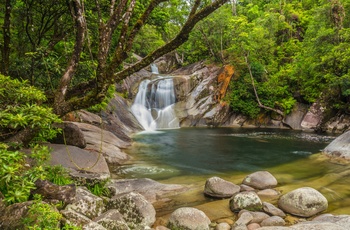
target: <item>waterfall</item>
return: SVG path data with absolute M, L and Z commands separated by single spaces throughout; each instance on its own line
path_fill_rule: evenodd
M 132 104 L 131 110 L 137 119 L 146 131 L 150 131 L 160 129 L 168 129 L 179 128 L 179 123 L 178 119 L 175 114 L 174 109 L 174 105 L 176 100 L 174 88 L 173 79 L 171 78 L 158 78 L 154 80 L 145 80 L 141 82 L 140 86 L 133 105 Z
M 159 72 L 158 68 L 156 64 L 152 64 L 150 65 L 151 69 L 151 72 L 154 74 L 159 74 Z

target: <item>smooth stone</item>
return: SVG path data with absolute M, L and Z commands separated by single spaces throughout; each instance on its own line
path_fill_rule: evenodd
M 286 224 L 284 220 L 281 217 L 277 216 L 274 216 L 270 217 L 264 220 L 259 224 L 262 226 L 284 226 Z
M 276 207 L 272 204 L 267 202 L 263 202 L 263 210 L 267 213 L 273 216 L 279 216 L 283 218 L 286 217 L 286 214 L 280 209 Z
M 247 185 L 260 190 L 265 189 L 276 187 L 278 183 L 276 179 L 272 174 L 267 171 L 257 171 L 245 177 L 242 183 L 243 184 Z
M 231 226 L 227 223 L 218 223 L 220 224 L 216 225 L 215 230 L 230 230 L 231 228 Z
M 251 224 L 247 225 L 247 229 L 250 230 L 255 230 L 260 228 L 261 226 L 257 223 L 249 223 Z
M 240 190 L 240 186 L 236 185 L 235 184 L 218 177 L 212 177 L 208 179 L 207 180 L 205 184 L 204 193 L 205 194 L 212 197 L 221 198 L 227 198 L 232 197 L 236 192 L 237 194 Z
M 184 208 L 179 208 L 174 211 L 170 216 L 169 218 L 168 227 L 171 229 L 175 229 L 202 230 L 209 230 L 209 225 L 211 222 L 209 218 L 205 215 L 205 213 L 195 208 L 187 207 L 182 207 Z
M 230 200 L 230 207 L 231 211 L 236 212 L 245 209 L 251 211 L 257 211 L 262 209 L 262 203 L 259 197 L 255 192 L 251 191 L 245 191 L 247 192 L 242 192 L 234 195 Z

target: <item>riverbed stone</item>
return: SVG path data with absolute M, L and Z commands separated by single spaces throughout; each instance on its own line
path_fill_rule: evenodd
M 73 210 L 86 216 L 91 219 L 96 217 L 100 215 L 104 212 L 105 208 L 105 203 L 104 205 L 103 199 L 93 194 L 88 190 L 84 187 L 78 187 L 76 191 L 76 194 L 75 201 L 67 206 L 65 210 Z
M 228 223 L 222 222 L 224 223 L 220 223 L 216 225 L 215 230 L 230 230 L 231 228 L 231 227 Z
M 287 216 L 286 215 L 283 211 L 272 204 L 267 202 L 263 202 L 263 210 L 267 213 L 273 216 L 279 216 L 283 218 Z
M 259 197 L 255 192 L 251 191 L 246 191 L 234 195 L 230 200 L 230 207 L 231 211 L 236 212 L 241 211 L 239 210 L 245 209 L 251 211 L 257 211 L 262 209 L 262 203 Z
M 279 196 L 280 194 L 279 192 L 273 189 L 266 189 L 258 191 L 257 190 L 257 194 L 260 196 L 265 197 L 272 197 Z
M 118 210 L 114 209 L 111 209 L 96 218 L 93 220 L 107 229 L 114 230 L 129 230 L 129 228 L 123 216 Z
M 255 230 L 260 228 L 261 226 L 257 223 L 251 223 L 247 225 L 247 229 L 250 230 Z
M 284 226 L 286 223 L 281 217 L 277 216 L 272 216 L 264 220 L 259 224 L 262 226 Z
M 249 212 L 248 211 L 246 212 L 241 213 L 241 215 L 239 215 L 239 217 L 237 221 L 235 222 L 235 226 L 242 225 L 246 225 L 252 221 L 253 219 L 253 215 Z
M 338 215 L 328 214 L 324 214 L 317 217 L 312 220 L 314 222 L 328 222 L 337 224 L 345 228 L 350 229 L 350 215 Z
M 310 217 L 316 214 L 326 210 L 328 207 L 328 201 L 321 193 L 314 189 L 309 187 L 303 187 L 294 190 L 284 195 L 279 199 L 278 204 L 279 208 L 286 212 L 297 216 L 306 217 Z
M 234 184 L 234 183 L 221 179 L 223 178 L 216 177 L 212 177 L 208 179 L 207 180 L 205 184 L 204 193 L 205 194 L 212 197 L 221 198 L 228 198 L 233 196 L 233 194 L 238 193 L 240 190 L 240 186 Z
M 150 202 L 145 199 L 145 197 L 138 193 L 132 192 L 129 193 L 117 195 L 113 197 L 109 200 L 107 205 L 108 209 L 116 209 L 122 214 L 124 219 L 131 228 L 152 226 L 156 219 L 156 212 L 154 208 Z
M 82 214 L 75 211 L 71 209 L 64 209 L 66 210 L 61 210 L 60 212 L 64 218 L 64 223 L 66 224 L 70 224 L 76 226 L 83 226 L 87 225 L 91 222 L 93 222 L 91 219 Z
M 348 131 L 339 136 L 335 139 L 325 148 L 323 152 L 327 155 L 334 158 L 343 158 L 347 160 L 350 160 L 350 131 Z
M 168 227 L 171 229 L 177 229 L 196 230 L 209 230 L 210 219 L 205 215 L 205 213 L 195 208 L 187 207 L 182 207 L 184 208 L 179 208 L 174 211 L 170 216 L 169 218 Z
M 245 177 L 242 183 L 243 184 L 247 185 L 260 190 L 265 189 L 276 187 L 278 182 L 277 181 L 276 179 L 270 172 L 266 171 L 257 171 Z
M 269 215 L 263 212 L 255 211 L 242 210 L 238 215 L 239 216 L 245 212 L 249 212 L 253 217 L 253 219 L 249 222 L 252 223 L 260 223 L 264 220 L 270 217 Z

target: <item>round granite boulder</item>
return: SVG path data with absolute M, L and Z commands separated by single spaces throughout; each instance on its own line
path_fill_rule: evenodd
M 243 184 L 247 185 L 256 189 L 261 189 L 259 190 L 266 189 L 276 187 L 278 182 L 277 181 L 275 177 L 270 173 L 267 171 L 257 171 L 245 177 L 245 178 L 242 183 Z
M 204 190 L 204 194 L 205 194 L 212 197 L 221 198 L 227 198 L 232 197 L 236 192 L 237 194 L 240 190 L 240 186 L 236 185 L 235 184 L 217 177 L 212 177 L 208 179 L 207 179 Z

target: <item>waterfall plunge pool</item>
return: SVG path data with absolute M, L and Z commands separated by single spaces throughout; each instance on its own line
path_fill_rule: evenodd
M 298 131 L 276 129 L 228 128 L 182 128 L 178 129 L 141 133 L 134 136 L 134 145 L 125 151 L 134 158 L 131 162 L 114 170 L 117 177 L 132 178 L 150 178 L 163 183 L 170 183 L 190 185 L 195 189 L 188 194 L 182 195 L 175 199 L 175 203 L 165 211 L 157 212 L 157 216 L 169 212 L 178 206 L 192 206 L 201 205 L 211 200 L 203 195 L 203 190 L 206 179 L 212 176 L 217 176 L 240 185 L 245 176 L 255 171 L 266 170 L 272 173 L 277 179 L 279 183 L 277 190 L 283 193 L 301 187 L 308 186 L 319 190 L 329 201 L 328 211 L 337 214 L 350 214 L 350 207 L 350 167 L 329 162 L 328 158 L 318 153 L 323 149 L 336 137 L 332 136 L 320 135 Z

